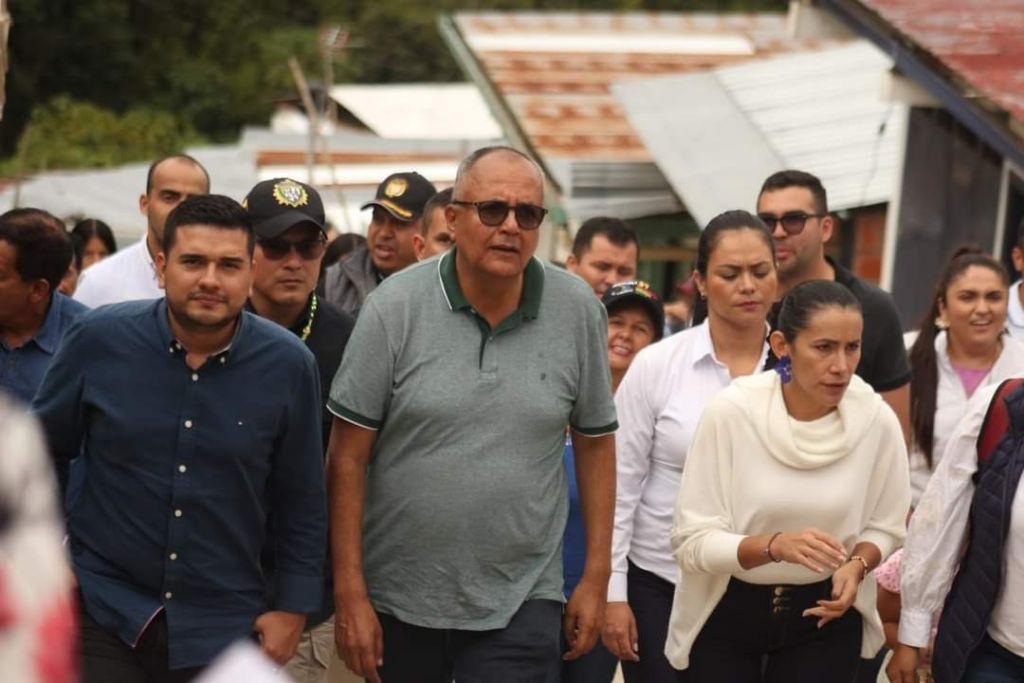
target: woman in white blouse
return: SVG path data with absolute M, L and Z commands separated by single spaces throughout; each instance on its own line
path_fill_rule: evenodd
M 677 571 L 669 549 L 669 532 L 682 469 L 702 407 L 734 378 L 762 369 L 767 351 L 765 319 L 776 294 L 777 279 L 771 235 L 760 219 L 745 211 L 729 211 L 714 218 L 702 232 L 697 251 L 695 280 L 701 296 L 707 301 L 708 319 L 703 323 L 640 351 L 615 394 L 619 426 L 616 436 L 617 460 L 617 495 L 609 598 L 603 642 L 622 661 L 626 682 L 658 683 L 675 680 L 676 675 L 663 654 Z
M 707 405 L 691 444 L 678 497 L 670 545 L 682 571 L 676 592 L 665 655 L 681 671 L 679 682 L 792 683 L 854 680 L 861 656 L 873 656 L 883 642 L 882 627 L 875 605 L 875 584 L 869 572 L 903 540 L 909 496 L 906 450 L 898 419 L 877 393 L 853 373 L 859 361 L 863 319 L 856 297 L 839 283 L 819 280 L 797 285 L 785 297 L 770 343 L 779 361 L 775 371 L 738 379 Z
M 1003 265 L 976 247 L 966 246 L 957 250 L 947 264 L 938 282 L 930 310 L 908 352 L 912 370 L 911 387 L 911 484 L 913 505 L 917 504 L 947 443 L 952 430 L 963 416 L 969 399 L 977 389 L 1024 372 L 1024 344 L 1005 334 L 1007 315 L 1009 277 Z

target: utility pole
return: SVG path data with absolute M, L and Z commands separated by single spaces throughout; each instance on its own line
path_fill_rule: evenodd
M 7 0 L 0 0 L 0 120 L 2 120 L 5 101 L 6 76 L 8 69 L 8 39 L 9 31 L 12 22 L 11 17 L 7 9 Z

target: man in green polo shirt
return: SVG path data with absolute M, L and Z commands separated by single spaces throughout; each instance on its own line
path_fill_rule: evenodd
M 606 354 L 607 314 L 583 281 L 533 258 L 544 213 L 542 175 L 535 163 L 510 147 L 477 150 L 460 165 L 452 201 L 445 212 L 458 246 L 439 259 L 416 264 L 389 278 L 367 299 L 330 393 L 329 408 L 335 415 L 330 443 L 331 525 L 336 607 L 336 642 L 347 667 L 371 681 L 558 681 L 561 657 L 576 659 L 592 647 L 601 629 L 610 563 L 610 542 L 614 501 L 614 413 Z M 561 547 L 567 512 L 567 483 L 562 457 L 566 423 L 575 431 L 578 479 L 587 536 L 586 568 L 563 613 Z M 561 653 L 559 627 L 563 627 L 570 651 Z

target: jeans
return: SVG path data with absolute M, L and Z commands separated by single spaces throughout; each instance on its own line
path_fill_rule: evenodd
M 1024 680 L 1024 659 L 998 644 L 986 634 L 984 638 L 969 658 L 966 671 L 960 683 L 1018 683 Z
M 673 683 L 677 677 L 677 671 L 669 664 L 664 652 L 675 587 L 672 583 L 653 573 L 640 568 L 630 562 L 628 566 L 627 584 L 629 605 L 636 620 L 639 650 L 639 662 L 622 662 L 623 674 L 626 683 Z
M 474 631 L 450 629 L 433 629 L 407 624 L 388 614 L 378 613 L 383 633 L 384 653 L 380 676 L 383 683 L 449 683 L 453 678 L 460 683 L 558 683 L 561 663 L 561 603 L 549 600 L 529 600 L 522 605 L 505 628 L 488 631 Z
M 689 668 L 679 673 L 679 683 L 819 683 L 823 681 L 852 683 L 855 679 L 860 658 L 862 619 L 852 607 L 841 617 L 817 628 L 817 617 L 803 617 L 801 613 L 821 599 L 831 599 L 831 580 L 807 585 L 754 585 L 732 578 L 724 595 L 709 617 L 691 648 Z

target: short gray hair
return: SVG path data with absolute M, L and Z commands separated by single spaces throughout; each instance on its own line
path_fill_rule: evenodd
M 493 145 L 476 150 L 462 160 L 458 168 L 454 185 L 455 190 L 461 190 L 469 175 L 477 163 L 484 158 L 493 154 L 501 153 L 517 157 L 529 163 L 536 171 L 539 178 L 543 181 L 543 173 L 538 163 L 531 157 L 519 150 L 507 145 Z

